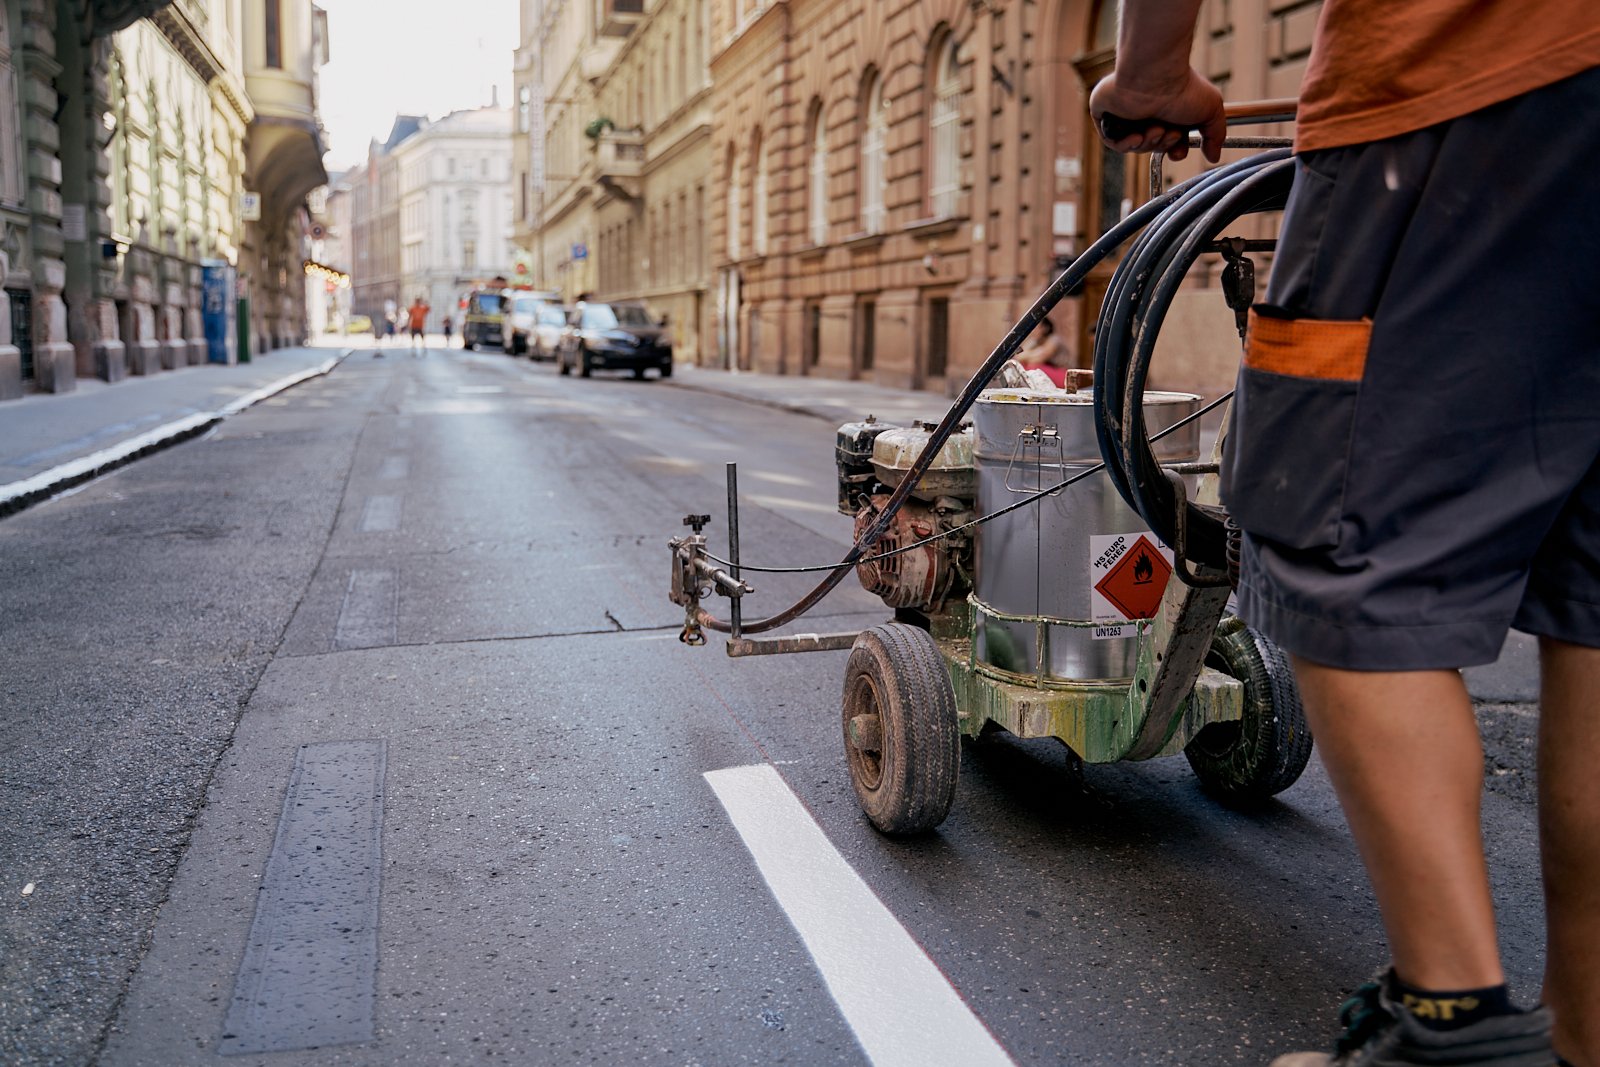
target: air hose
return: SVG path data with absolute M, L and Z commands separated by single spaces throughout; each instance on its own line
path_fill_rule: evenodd
M 992 378 L 1060 299 L 1077 291 L 1092 269 L 1137 234 L 1139 239 L 1114 276 L 1100 316 L 1095 349 L 1095 401 L 1101 448 L 1120 493 L 1168 544 L 1174 528 L 1173 494 L 1156 464 L 1145 429 L 1140 399 L 1157 330 L 1187 267 L 1227 223 L 1248 212 L 1280 208 L 1292 178 L 1292 169 L 1277 177 L 1279 166 L 1293 168 L 1286 149 L 1255 156 L 1208 171 L 1147 202 L 1105 233 L 1063 271 L 1008 332 L 965 386 L 873 523 L 846 555 L 810 593 L 789 607 L 767 618 L 742 621 L 741 632 L 751 634 L 777 629 L 815 607 L 866 554 L 881 535 Z M 1223 544 L 1220 518 L 1205 514 L 1211 526 L 1190 527 L 1189 550 L 1196 561 L 1220 566 Z M 714 631 L 731 632 L 731 624 L 697 607 L 698 624 Z M 1115 385 L 1114 405 L 1101 384 Z M 1107 416 L 1115 411 L 1115 430 L 1108 431 Z M 1121 343 L 1110 337 L 1115 330 L 1126 336 Z
M 1160 327 L 1179 287 L 1197 257 L 1234 221 L 1248 213 L 1283 209 L 1293 182 L 1294 164 L 1287 148 L 1261 153 L 1173 190 L 1176 195 L 1137 239 L 1110 281 L 1098 325 L 1094 353 L 1096 429 L 1108 472 L 1119 493 L 1163 541 L 1180 549 L 1186 559 L 1221 571 L 1227 568 L 1225 514 L 1219 509 L 1187 501 L 1183 524 L 1178 523 L 1176 490 L 1155 457 L 1145 425 L 1142 402 L 1148 370 Z

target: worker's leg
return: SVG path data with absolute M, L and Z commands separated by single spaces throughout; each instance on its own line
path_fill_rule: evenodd
M 1472 705 L 1457 671 L 1361 672 L 1329 668 L 1296 657 L 1296 675 L 1313 734 L 1360 851 L 1383 916 L 1397 976 L 1409 986 L 1434 990 L 1463 990 L 1496 986 L 1503 982 L 1480 826 L 1483 755 Z
M 1555 1045 L 1558 1052 L 1578 1067 L 1600 1067 L 1600 769 L 1600 649 L 1541 638 L 1542 691 L 1539 748 L 1539 793 L 1541 838 L 1547 917 L 1547 958 L 1543 998 L 1556 1012 Z

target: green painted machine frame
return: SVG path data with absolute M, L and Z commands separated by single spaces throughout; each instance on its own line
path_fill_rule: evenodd
M 1068 681 L 1041 673 L 1029 675 L 1004 670 L 976 659 L 976 628 L 982 615 L 970 600 L 951 604 L 948 611 L 931 617 L 930 631 L 945 660 L 954 691 L 962 733 L 976 737 L 991 722 L 1019 737 L 1055 737 L 1087 763 L 1106 763 L 1178 754 L 1208 724 L 1242 719 L 1245 693 L 1240 681 L 1204 665 L 1212 636 L 1223 617 L 1228 591 L 1224 588 L 1192 587 L 1175 578 L 1169 582 L 1156 617 L 1141 623 L 1135 673 L 1126 683 Z

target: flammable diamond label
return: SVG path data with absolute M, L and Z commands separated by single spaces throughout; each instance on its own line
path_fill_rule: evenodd
M 1159 607 L 1173 567 L 1173 552 L 1150 533 L 1127 533 L 1090 537 L 1091 622 L 1112 624 L 1125 620 L 1147 619 L 1154 616 Z M 1133 635 L 1134 628 L 1111 626 L 1096 627 L 1094 636 L 1100 639 Z

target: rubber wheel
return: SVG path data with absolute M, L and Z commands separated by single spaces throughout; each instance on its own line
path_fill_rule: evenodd
M 646 376 L 646 370 L 642 367 L 637 367 L 633 369 L 633 379 L 643 381 Z
M 579 356 L 580 362 L 580 376 L 584 378 L 590 378 L 592 375 L 592 369 L 589 357 L 587 352 L 580 352 Z
M 847 665 L 842 707 L 843 736 L 851 781 L 861 809 L 876 828 L 887 834 L 911 834 L 932 830 L 944 821 L 953 803 L 960 764 L 960 734 L 954 695 L 943 657 L 927 631 L 905 623 L 886 623 L 869 628 L 856 638 Z
M 1313 745 L 1291 665 L 1282 650 L 1262 634 L 1232 617 L 1225 619 L 1215 635 L 1205 664 L 1244 683 L 1244 713 L 1240 721 L 1209 724 L 1183 750 L 1192 768 L 1205 787 L 1226 802 L 1262 801 L 1292 786 L 1306 767 Z
M 659 370 L 659 376 L 663 379 L 669 378 L 672 376 L 673 370 L 672 364 L 669 363 L 662 366 Z

